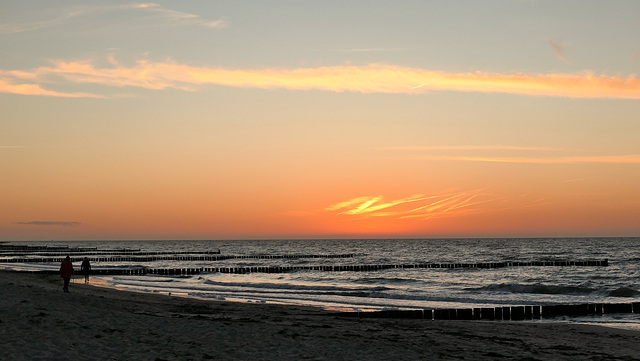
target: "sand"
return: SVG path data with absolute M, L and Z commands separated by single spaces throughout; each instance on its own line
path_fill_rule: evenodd
M 0 359 L 8 360 L 339 360 L 640 360 L 640 332 L 585 325 L 558 323 L 455 321 L 439 321 L 404 319 L 374 319 L 344 318 L 320 309 L 266 304 L 249 304 L 218 301 L 205 301 L 165 295 L 135 293 L 75 283 L 70 284 L 70 293 L 62 293 L 58 276 L 0 271 Z

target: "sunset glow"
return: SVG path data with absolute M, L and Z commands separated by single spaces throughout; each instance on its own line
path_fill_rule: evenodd
M 398 3 L 391 12 L 384 2 L 350 3 L 176 2 L 144 3 L 118 1 L 105 4 L 72 1 L 4 4 L 0 19 L 0 99 L 2 110 L 0 138 L 0 241 L 54 239 L 217 239 L 236 238 L 634 236 L 640 231 L 640 99 L 639 21 L 640 2 L 569 2 L 560 8 L 550 1 L 500 1 L 489 4 L 440 2 Z

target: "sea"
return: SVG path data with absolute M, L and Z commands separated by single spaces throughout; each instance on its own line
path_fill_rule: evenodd
M 60 262 L 9 262 L 13 258 L 62 257 L 66 252 L 71 254 L 76 269 L 80 268 L 79 259 L 85 256 L 95 259 L 92 263 L 93 269 L 200 269 L 282 267 L 289 271 L 274 273 L 263 272 L 231 273 L 212 271 L 189 275 L 168 275 L 154 274 L 93 276 L 91 282 L 104 286 L 135 291 L 212 300 L 252 303 L 270 303 L 309 306 L 341 311 L 363 311 L 469 308 L 529 305 L 533 306 L 596 303 L 625 303 L 640 302 L 640 237 L 608 238 L 397 239 L 325 239 L 249 240 L 168 240 L 5 242 L 0 245 L 42 247 L 51 248 L 18 253 L 0 249 L 0 268 L 14 270 L 57 270 Z M 583 261 L 608 259 L 608 266 L 530 266 L 435 268 L 388 267 L 383 269 L 346 267 L 368 265 L 458 264 Z M 620 313 L 535 320 L 526 322 L 561 322 L 594 324 L 618 328 L 640 330 L 640 313 Z M 161 254 L 149 260 L 122 261 L 117 258 L 124 251 L 136 253 Z M 195 258 L 218 251 L 222 257 L 218 260 L 189 259 L 191 254 Z M 80 275 L 73 282 L 84 282 Z

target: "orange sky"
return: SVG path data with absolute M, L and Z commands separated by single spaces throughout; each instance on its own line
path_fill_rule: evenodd
M 640 102 L 640 49 L 633 35 L 640 33 L 638 2 L 570 2 L 559 8 L 551 2 L 497 1 L 491 4 L 439 2 L 400 4 L 390 13 L 383 2 L 330 2 L 289 6 L 257 2 L 155 3 L 115 2 L 104 5 L 70 1 L 42 2 L 37 6 L 11 2 L 0 16 L 0 107 L 0 240 L 179 239 L 380 237 L 636 236 L 640 230 Z

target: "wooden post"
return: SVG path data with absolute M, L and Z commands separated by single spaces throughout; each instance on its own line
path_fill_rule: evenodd
M 579 304 L 581 305 L 576 305 L 572 310 L 572 315 L 579 316 L 584 316 L 588 314 L 589 312 L 589 305 L 587 304 Z
M 455 309 L 448 309 L 449 318 L 447 319 L 452 320 L 456 320 L 458 319 L 457 310 Z
M 615 304 L 604 304 L 603 307 L 603 313 L 607 314 L 614 313 L 632 313 L 633 311 L 633 307 L 631 303 L 619 303 Z
M 511 307 L 505 306 L 506 307 L 502 307 L 502 312 L 503 320 L 509 320 L 511 319 L 511 315 L 510 310 L 511 312 Z
M 524 310 L 525 314 L 524 313 L 524 318 L 528 320 L 533 319 L 533 306 L 524 306 Z
M 480 320 L 481 318 L 481 308 L 474 308 L 473 311 L 473 320 Z
M 524 320 L 525 318 L 525 307 L 523 306 L 515 306 L 510 308 L 511 321 L 512 320 Z
M 439 309 L 435 309 L 433 314 L 434 320 L 449 320 L 449 310 Z
M 550 305 L 552 306 L 542 306 L 542 317 L 545 318 L 551 318 L 556 316 L 557 315 L 556 306 Z
M 493 308 L 481 308 L 481 319 L 486 320 L 492 320 L 496 319 L 495 314 L 495 309 Z
M 502 311 L 503 311 L 502 307 L 495 307 L 495 320 L 502 320 L 503 318 L 503 316 Z
M 433 320 L 433 310 L 429 309 L 427 310 L 423 310 L 423 317 L 424 319 Z
M 474 319 L 473 310 L 474 309 L 458 309 L 457 312 L 457 319 L 460 320 L 470 320 Z

